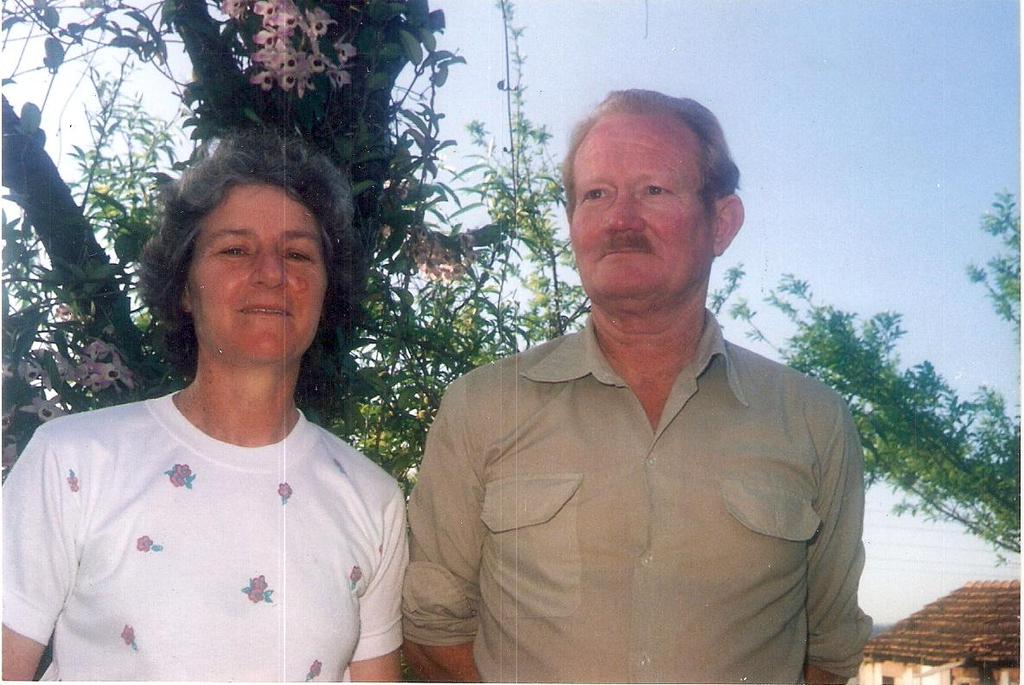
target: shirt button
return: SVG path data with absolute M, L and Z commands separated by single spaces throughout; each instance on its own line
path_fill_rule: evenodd
M 653 557 L 652 553 L 648 552 L 641 557 L 641 564 L 644 566 L 648 566 L 651 564 Z
M 646 464 L 649 466 L 654 466 L 657 460 L 655 455 L 650 455 L 646 460 Z
M 640 656 L 638 662 L 640 667 L 648 667 L 651 662 L 651 658 L 645 653 Z

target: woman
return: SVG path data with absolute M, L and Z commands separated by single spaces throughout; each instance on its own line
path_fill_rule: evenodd
M 31 679 L 46 642 L 54 635 L 54 658 L 47 677 L 114 680 L 397 680 L 400 636 L 400 587 L 407 559 L 403 497 L 394 480 L 348 445 L 305 420 L 293 400 L 301 374 L 307 388 L 316 371 L 307 360 L 336 339 L 335 329 L 354 309 L 355 288 L 345 281 L 353 245 L 348 185 L 330 163 L 294 142 L 250 134 L 226 140 L 169 190 L 160 230 L 148 244 L 142 260 L 142 291 L 176 360 L 193 381 L 178 394 L 55 420 L 39 428 L 5 485 L 3 678 Z

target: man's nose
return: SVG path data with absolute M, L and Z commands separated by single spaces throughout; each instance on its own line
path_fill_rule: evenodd
M 639 203 L 630 193 L 619 193 L 608 208 L 605 217 L 607 228 L 614 230 L 639 230 L 641 222 Z
M 284 258 L 274 250 L 261 250 L 256 257 L 256 262 L 254 265 L 253 277 L 259 284 L 270 287 L 275 287 L 282 284 L 286 276 Z

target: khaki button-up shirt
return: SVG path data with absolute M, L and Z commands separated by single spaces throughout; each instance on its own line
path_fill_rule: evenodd
M 709 313 L 694 364 L 677 377 L 658 426 L 653 430 L 638 400 L 605 360 L 590 327 L 466 375 L 450 386 L 433 425 L 409 510 L 413 544 L 403 599 L 405 637 L 427 646 L 472 642 L 480 676 L 489 681 L 610 681 L 797 682 L 806 662 L 844 676 L 855 675 L 871 623 L 857 605 L 857 587 L 864 560 L 861 541 L 863 506 L 862 451 L 848 410 L 838 395 L 817 382 L 723 340 L 719 326 Z

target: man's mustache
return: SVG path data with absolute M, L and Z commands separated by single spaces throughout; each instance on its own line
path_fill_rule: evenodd
M 602 252 L 606 254 L 618 252 L 643 252 L 648 253 L 653 251 L 651 244 L 647 238 L 643 233 L 635 231 L 623 231 L 613 233 L 605 239 Z

